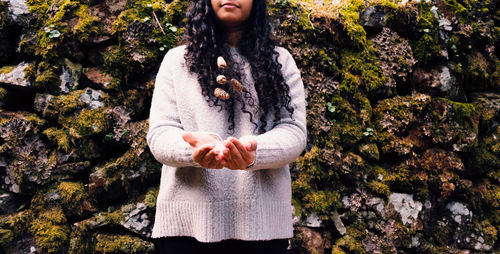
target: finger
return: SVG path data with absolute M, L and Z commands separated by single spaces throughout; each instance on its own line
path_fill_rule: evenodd
M 232 142 L 229 142 L 228 144 L 231 156 L 231 163 L 230 165 L 233 169 L 238 168 L 242 168 L 242 165 L 246 165 L 246 164 L 240 152 Z
M 226 147 L 224 147 L 223 151 L 222 149 L 223 160 L 228 161 L 230 161 L 232 159 L 230 149 Z
M 257 142 L 254 140 L 249 140 L 248 143 L 245 144 L 245 148 L 249 151 L 256 151 L 257 149 Z
M 242 142 L 237 139 L 230 140 L 237 148 L 240 152 L 242 160 L 244 161 L 243 165 L 247 165 L 254 159 L 252 158 L 251 157 L 251 152 L 253 152 L 253 150 L 251 151 L 247 150 L 245 146 Z
M 192 156 L 194 161 L 199 163 L 204 160 L 203 159 L 209 152 L 213 150 L 214 146 L 212 145 L 208 145 L 201 147 L 197 149 L 194 151 Z
M 205 157 L 205 161 L 207 162 L 209 168 L 216 168 L 217 165 L 219 161 L 216 159 L 218 152 L 216 149 L 212 149 Z

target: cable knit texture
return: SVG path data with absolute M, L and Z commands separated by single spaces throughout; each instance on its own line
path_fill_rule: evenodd
M 163 164 L 152 237 L 156 238 L 168 236 L 191 236 L 202 242 L 216 242 L 226 239 L 255 240 L 265 240 L 289 238 L 293 237 L 293 230 L 291 196 L 291 180 L 289 166 L 302 152 L 306 144 L 306 125 L 304 89 L 300 74 L 292 57 L 286 49 L 277 46 L 283 77 L 290 88 L 291 104 L 295 109 L 293 117 L 289 118 L 289 113 L 284 111 L 284 117 L 262 135 L 256 135 L 257 131 L 248 114 L 241 112 L 239 103 L 235 104 L 235 132 L 228 134 L 228 113 L 218 107 L 210 107 L 203 96 L 195 74 L 188 71 L 184 61 L 185 45 L 170 50 L 164 57 L 157 75 L 150 113 L 147 141 L 153 156 Z M 224 139 L 230 136 L 238 138 L 250 135 L 256 139 L 257 145 L 255 164 L 247 170 L 213 169 L 203 168 L 191 159 L 192 151 L 189 145 L 181 139 L 184 131 L 197 132 L 210 132 L 218 134 Z M 243 86 L 254 96 L 257 106 L 258 102 L 251 75 L 250 66 L 238 53 L 238 49 L 230 49 L 233 57 L 244 70 Z M 259 119 L 259 111 L 254 108 L 255 119 Z

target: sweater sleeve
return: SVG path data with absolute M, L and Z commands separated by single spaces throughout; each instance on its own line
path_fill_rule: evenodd
M 160 66 L 155 82 L 150 111 L 149 122 L 149 129 L 147 135 L 147 142 L 151 152 L 157 161 L 165 165 L 176 167 L 202 167 L 197 163 L 192 160 L 192 151 L 190 145 L 181 138 L 184 131 L 180 121 L 177 106 L 175 91 L 173 87 L 172 73 L 175 65 L 180 63 L 179 57 L 183 58 L 183 52 L 182 48 L 175 48 L 167 52 Z
M 257 145 L 255 164 L 247 170 L 267 169 L 280 168 L 294 161 L 301 153 L 305 148 L 307 140 L 305 94 L 300 72 L 297 67 L 290 53 L 285 48 L 279 48 L 280 55 L 279 59 L 282 66 L 281 70 L 286 83 L 290 89 L 291 105 L 295 109 L 292 118 L 287 112 L 283 111 L 283 118 L 270 130 L 260 135 L 252 137 L 256 139 Z

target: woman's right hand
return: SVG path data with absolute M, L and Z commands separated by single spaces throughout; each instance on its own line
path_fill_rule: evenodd
M 221 169 L 223 165 L 224 154 L 228 154 L 229 150 L 223 146 L 221 141 L 217 139 L 213 136 L 209 134 L 201 132 L 185 132 L 181 137 L 191 146 L 193 151 L 192 156 L 193 160 L 205 168 Z

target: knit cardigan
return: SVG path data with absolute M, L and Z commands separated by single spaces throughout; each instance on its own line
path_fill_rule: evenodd
M 305 95 L 300 73 L 290 53 L 285 48 L 277 47 L 278 61 L 282 66 L 281 71 L 286 83 L 290 87 L 291 105 L 294 109 L 292 117 L 283 109 L 282 119 L 273 125 L 271 121 L 265 133 L 258 135 L 255 126 L 250 120 L 249 114 L 240 111 L 241 105 L 236 102 L 234 115 L 235 127 L 234 133 L 228 134 L 228 115 L 226 111 L 210 105 L 203 96 L 197 77 L 187 69 L 184 58 L 186 46 L 179 46 L 168 51 L 161 64 L 157 76 L 151 104 L 147 142 L 154 158 L 163 164 L 161 174 L 152 238 L 171 236 L 191 236 L 202 242 L 217 242 L 225 239 L 258 240 L 293 238 L 293 230 L 291 196 L 291 180 L 289 166 L 302 152 L 306 144 Z M 181 138 L 184 131 L 193 132 L 209 132 L 218 134 L 223 139 L 232 136 L 238 138 L 249 135 L 253 136 L 257 142 L 255 164 L 247 170 L 216 169 L 204 168 L 192 160 L 192 148 Z M 255 99 L 255 105 L 259 105 L 248 62 L 238 54 L 238 49 L 231 49 L 231 54 L 244 70 L 243 84 Z M 254 119 L 260 119 L 259 109 L 254 109 Z

